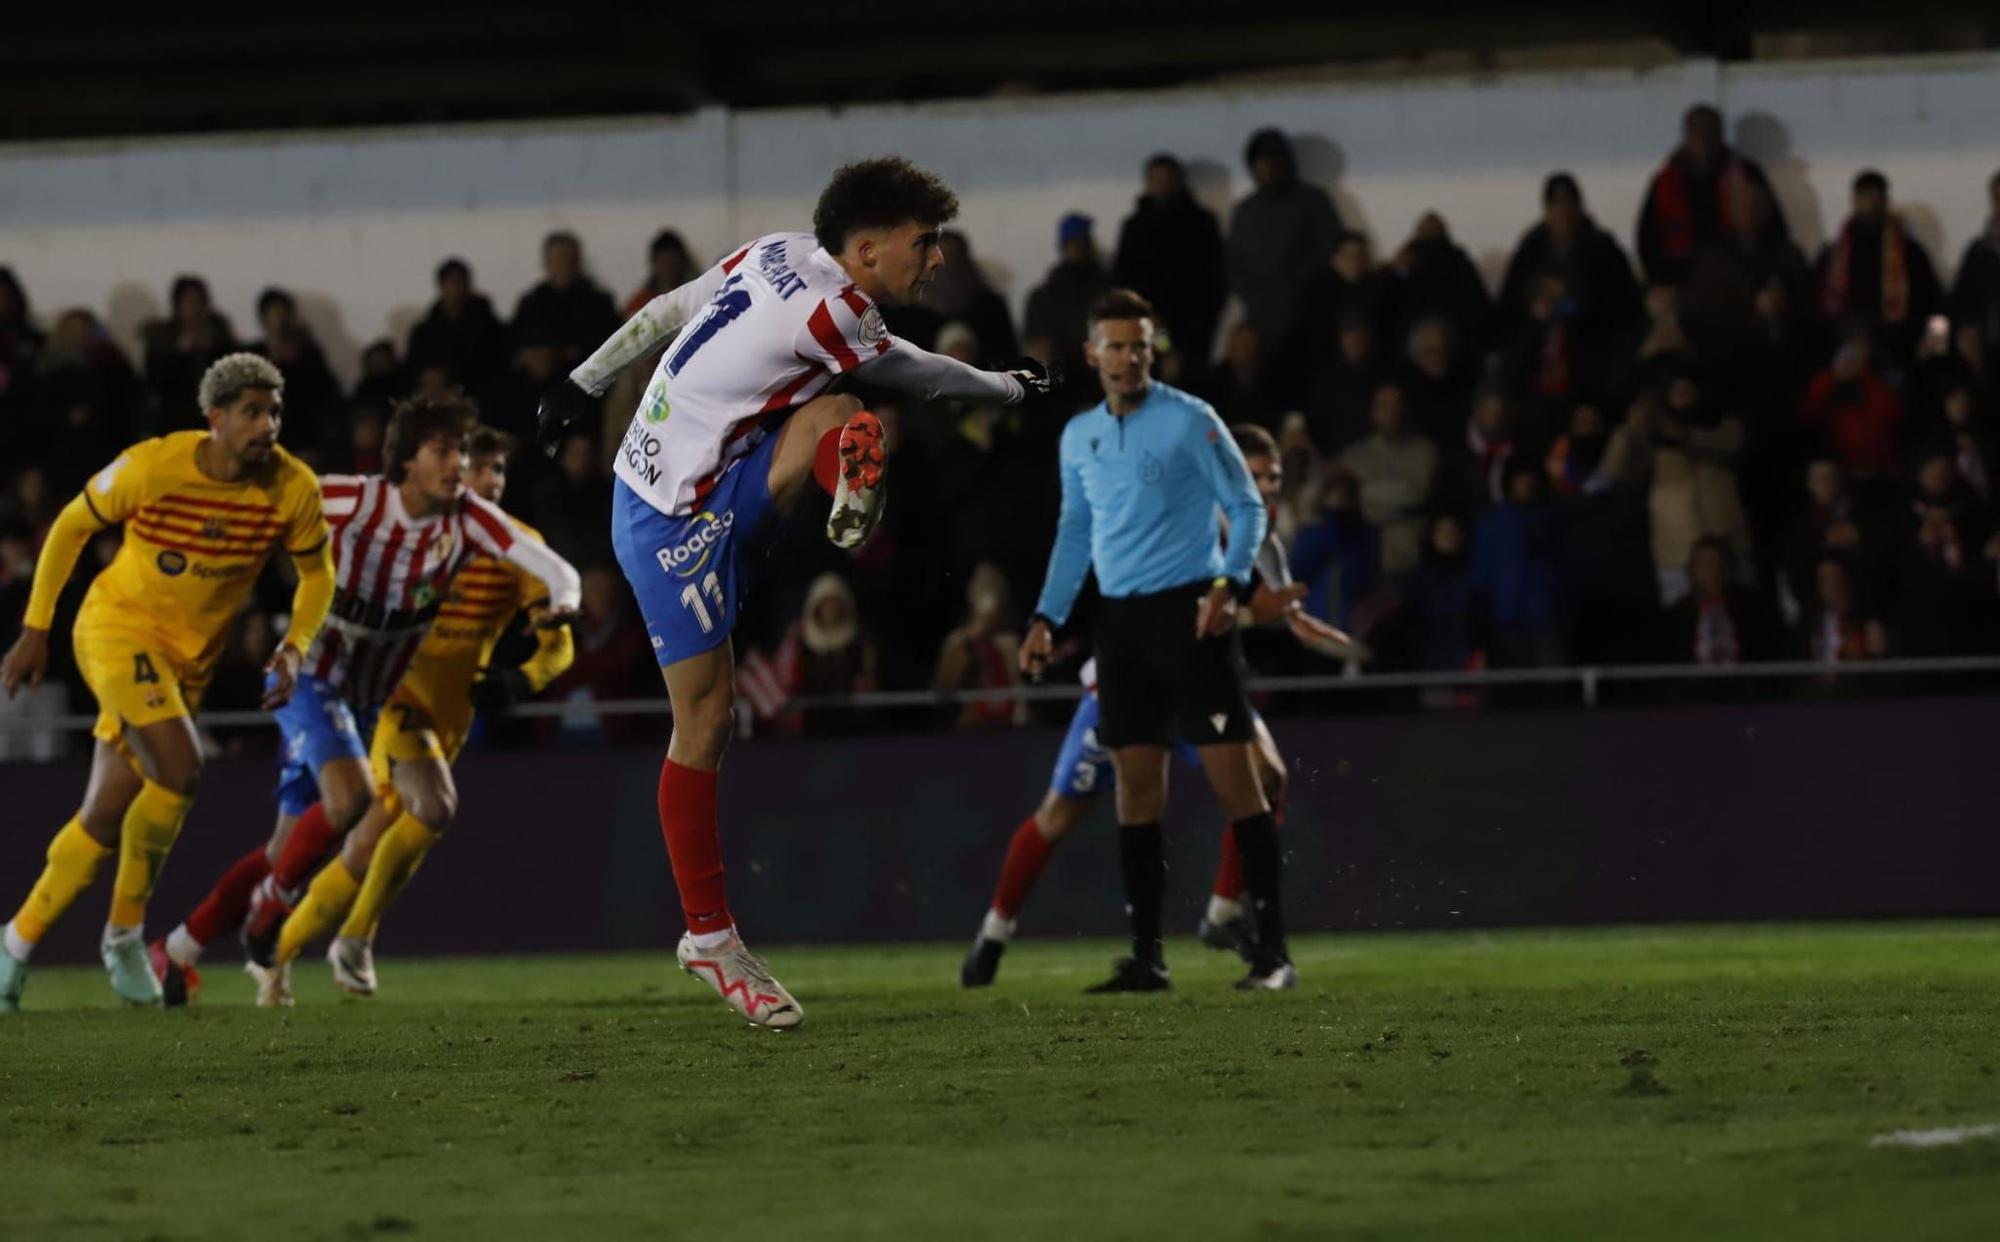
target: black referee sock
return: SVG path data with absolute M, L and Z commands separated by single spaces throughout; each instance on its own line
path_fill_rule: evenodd
M 1260 954 L 1273 962 L 1289 960 L 1281 902 L 1283 864 L 1280 844 L 1274 816 L 1267 811 L 1234 821 L 1233 827 L 1244 870 L 1244 879 L 1258 937 Z
M 1121 825 L 1119 834 L 1121 866 L 1127 898 L 1127 911 L 1132 931 L 1134 956 L 1143 961 L 1163 965 L 1162 928 L 1162 909 L 1166 871 L 1161 827 L 1157 822 L 1135 825 Z

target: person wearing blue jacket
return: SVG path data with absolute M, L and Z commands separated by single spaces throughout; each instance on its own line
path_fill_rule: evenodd
M 1267 531 L 1267 510 L 1232 435 L 1208 403 L 1151 378 L 1157 318 L 1140 295 L 1114 289 L 1091 312 L 1086 354 L 1106 393 L 1105 401 L 1070 420 L 1060 440 L 1062 500 L 1056 540 L 1035 615 L 1020 652 L 1024 673 L 1038 677 L 1053 650 L 1053 631 L 1066 621 L 1088 571 L 1095 570 L 1102 598 L 1095 644 L 1101 714 L 1099 742 L 1113 752 L 1123 871 L 1134 950 L 1094 992 L 1160 991 L 1171 987 L 1161 944 L 1165 869 L 1161 830 L 1170 742 L 1177 736 L 1191 742 L 1235 830 L 1259 944 L 1241 989 L 1295 988 L 1280 906 L 1282 863 L 1275 823 L 1252 760 L 1253 719 L 1235 613 L 1253 589 L 1253 561 Z M 1225 548 L 1220 534 L 1225 518 L 1231 533 Z

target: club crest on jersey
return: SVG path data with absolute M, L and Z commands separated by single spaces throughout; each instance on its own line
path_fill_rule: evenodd
M 871 304 L 860 316 L 858 322 L 858 337 L 863 344 L 872 347 L 880 344 L 887 339 L 887 329 L 879 308 Z
M 719 516 L 706 510 L 689 519 L 697 528 L 680 543 L 658 550 L 656 557 L 663 570 L 678 577 L 692 577 L 705 566 L 717 542 L 733 527 L 735 513 L 731 510 Z
M 227 523 L 221 517 L 209 517 L 203 521 L 201 533 L 204 538 L 212 540 L 219 540 L 225 538 L 229 534 Z
M 157 555 L 156 564 L 162 573 L 171 577 L 181 575 L 188 568 L 188 560 L 184 554 L 173 550 L 163 550 Z
M 419 586 L 414 593 L 414 607 L 419 610 L 428 608 L 439 599 L 439 592 L 435 584 L 427 581 Z

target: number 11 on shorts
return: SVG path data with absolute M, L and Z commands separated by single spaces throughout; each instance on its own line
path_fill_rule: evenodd
M 702 597 L 704 593 L 713 601 L 718 611 L 724 609 L 724 599 L 717 572 L 711 570 L 698 585 L 690 582 L 683 590 L 680 597 L 683 604 L 693 612 L 703 633 L 709 633 L 714 630 L 715 620 Z

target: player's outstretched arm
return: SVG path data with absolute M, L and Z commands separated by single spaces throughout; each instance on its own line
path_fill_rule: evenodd
M 713 296 L 726 277 L 719 263 L 693 280 L 647 302 L 624 325 L 572 371 L 566 380 L 545 395 L 537 411 L 537 441 L 548 455 L 555 455 L 565 434 L 625 368 L 671 339 Z
M 536 624 L 540 628 L 564 624 L 575 617 L 580 601 L 580 576 L 573 566 L 544 543 L 526 533 L 499 507 L 470 492 L 464 496 L 468 533 L 479 549 L 494 557 L 507 560 L 541 582 L 549 592 L 548 610 Z
M 892 336 L 890 349 L 861 363 L 857 371 L 866 382 L 892 388 L 926 399 L 992 400 L 1012 404 L 1052 390 L 1061 380 L 1053 366 L 1028 358 L 1012 370 L 997 372 L 982 370 L 945 355 L 936 354 Z
M 49 531 L 37 563 L 20 636 L 0 664 L 0 686 L 11 699 L 24 684 L 31 690 L 40 684 L 47 666 L 49 631 L 53 623 L 57 602 L 88 540 L 108 524 L 99 518 L 85 495 L 80 493 L 61 511 Z

